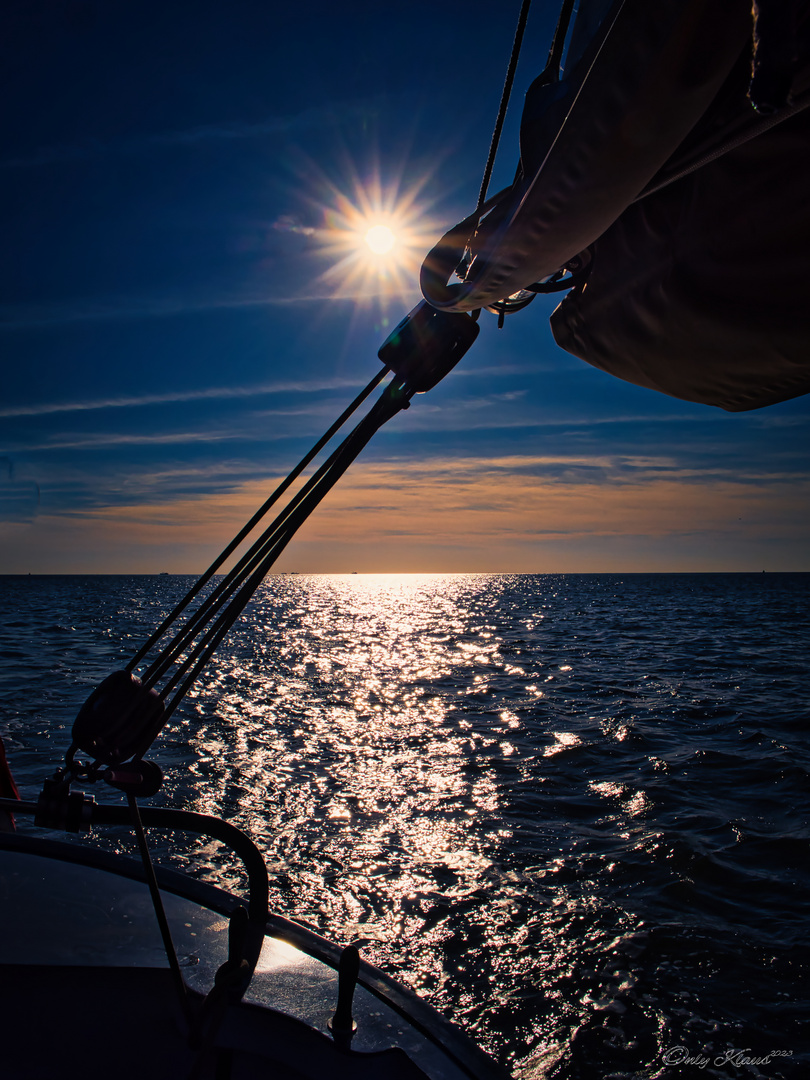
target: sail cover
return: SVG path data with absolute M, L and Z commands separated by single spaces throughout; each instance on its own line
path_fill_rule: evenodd
M 584 45 L 570 46 L 561 78 L 543 74 L 528 91 L 521 127 L 521 158 L 514 184 L 445 236 L 424 261 L 421 283 L 426 300 L 439 310 L 460 311 L 489 306 L 569 265 L 590 268 L 551 317 L 553 337 L 565 349 L 614 376 L 685 399 L 741 412 L 810 392 L 810 305 L 806 300 L 810 252 L 810 95 L 810 0 L 759 0 L 752 11 L 750 0 L 594 0 L 580 4 L 570 41 L 577 43 L 578 24 L 591 13 Z
M 685 399 L 736 411 L 755 409 L 810 392 L 810 111 L 786 108 L 786 118 L 673 183 L 638 200 L 590 247 L 591 265 L 587 281 L 570 292 L 551 317 L 552 332 L 559 346 L 605 371 L 633 383 Z M 715 143 L 741 136 L 741 123 L 758 124 L 745 97 L 750 66 L 747 56 L 704 121 L 703 132 L 715 131 Z M 694 156 L 700 132 L 674 156 L 670 171 Z M 803 101 L 809 81 L 805 70 L 793 78 L 794 100 Z

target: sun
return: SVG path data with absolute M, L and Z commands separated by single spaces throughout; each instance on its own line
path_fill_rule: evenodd
M 396 246 L 397 242 L 397 236 L 393 229 L 387 224 L 377 224 L 370 227 L 365 234 L 364 240 L 370 250 L 376 255 L 386 255 L 392 251 Z
M 425 254 L 434 244 L 439 230 L 420 195 L 429 178 L 406 185 L 394 178 L 385 183 L 376 168 L 363 178 L 352 169 L 349 182 L 342 191 L 332 182 L 324 183 L 320 193 L 320 211 L 323 216 L 323 228 L 313 229 L 319 255 L 330 264 L 318 280 L 327 287 L 332 298 L 365 301 L 412 301 L 418 292 L 419 269 Z

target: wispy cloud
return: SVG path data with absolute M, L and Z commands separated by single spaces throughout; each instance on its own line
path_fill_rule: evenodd
M 239 432 L 197 431 L 189 431 L 152 434 L 141 433 L 135 434 L 101 433 L 87 436 L 68 436 L 37 444 L 26 445 L 25 452 L 34 452 L 75 449 L 101 450 L 118 446 L 161 445 L 185 445 L 197 443 L 204 444 L 227 441 L 239 441 L 245 437 Z
M 641 459 L 634 484 L 556 475 L 559 459 L 506 457 L 496 461 L 439 459 L 403 470 L 399 463 L 358 463 L 307 523 L 277 568 L 316 572 L 362 569 L 371 572 L 424 571 L 619 571 L 809 569 L 806 542 L 809 500 L 808 480 L 777 482 L 771 477 L 755 488 L 731 478 L 706 480 L 699 476 L 660 476 Z M 167 568 L 182 572 L 204 567 L 266 497 L 268 484 L 249 481 L 217 494 L 96 507 L 59 516 L 45 513 L 24 532 L 0 528 L 0 543 L 7 567 L 55 572 L 83 570 L 121 572 Z M 606 458 L 598 464 L 618 474 L 622 466 Z
M 536 395 L 530 390 L 515 390 L 504 393 L 490 392 L 467 396 L 457 395 L 439 402 L 419 400 L 419 409 L 412 409 L 402 423 L 413 431 L 435 431 L 439 425 L 444 431 L 505 430 L 518 428 L 587 429 L 652 424 L 717 423 L 717 414 L 704 407 L 684 404 L 678 412 L 631 412 L 595 414 L 593 409 L 582 408 L 576 412 L 555 402 L 550 409 L 537 404 Z M 450 379 L 463 378 L 463 373 L 453 371 Z M 521 402 L 525 402 L 526 408 L 520 409 Z
M 283 393 L 319 393 L 325 391 L 356 388 L 361 384 L 356 380 L 337 378 L 329 379 L 295 380 L 235 387 L 212 387 L 186 391 L 173 391 L 164 393 L 58 402 L 48 402 L 0 408 L 0 418 L 32 417 L 63 413 L 73 413 L 122 408 L 135 408 L 183 402 L 250 398 Z
M 807 487 L 810 477 L 774 467 L 773 462 L 764 465 L 758 470 L 753 467 L 742 469 L 736 462 L 727 466 L 689 467 L 675 457 L 608 453 L 582 454 L 561 453 L 541 455 L 518 454 L 495 457 L 440 457 L 410 461 L 390 461 L 372 465 L 361 464 L 355 467 L 350 477 L 362 472 L 367 486 L 377 476 L 381 487 L 394 491 L 407 479 L 408 489 L 447 483 L 466 488 L 491 486 L 494 491 L 503 486 L 505 493 L 521 486 L 551 485 L 587 488 L 595 484 L 639 488 L 643 485 L 664 482 L 704 489 L 719 485 L 733 486 L 741 492 L 750 490 L 750 485 L 796 485 L 797 492 Z
M 254 123 L 235 122 L 228 124 L 202 125 L 183 130 L 147 133 L 135 136 L 106 139 L 90 139 L 70 144 L 55 144 L 38 148 L 30 153 L 0 159 L 0 170 L 27 169 L 63 163 L 96 159 L 115 154 L 131 155 L 144 153 L 157 148 L 192 146 L 205 143 L 234 140 L 249 140 L 367 120 L 379 110 L 379 98 L 368 98 L 331 103 L 327 106 L 313 107 L 294 114 L 270 117 Z
M 122 296 L 97 299 L 77 298 L 65 301 L 0 307 L 0 330 L 23 330 L 84 323 L 98 323 L 159 318 L 219 310 L 293 306 L 316 303 L 335 302 L 369 305 L 379 300 L 389 302 L 395 299 L 407 305 L 419 296 L 417 286 L 394 297 L 389 286 L 382 285 L 377 289 L 308 292 L 296 295 L 248 294 L 229 295 L 220 293 L 189 295 Z

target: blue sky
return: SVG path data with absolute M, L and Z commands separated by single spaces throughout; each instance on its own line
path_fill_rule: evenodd
M 518 10 L 471 3 L 460 13 L 425 3 L 284 6 L 266 2 L 171 3 L 11 0 L 0 17 L 0 60 L 7 106 L 0 155 L 0 209 L 5 257 L 0 268 L 0 572 L 198 572 L 377 369 L 376 350 L 388 330 L 417 300 L 416 255 L 475 205 Z M 809 570 L 807 398 L 740 415 L 678 401 L 615 380 L 556 348 L 547 325 L 553 300 L 540 299 L 498 331 L 492 316 L 457 370 L 383 430 L 282 557 L 278 568 L 305 571 L 453 571 Z M 411 267 L 344 263 L 336 247 L 350 213 L 377 199 L 407 210 L 412 242 Z M 521 95 L 544 61 L 556 10 L 540 2 L 532 14 L 492 191 L 508 182 L 515 167 Z

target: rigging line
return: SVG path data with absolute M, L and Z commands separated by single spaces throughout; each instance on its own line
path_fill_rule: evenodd
M 371 381 L 278 487 L 263 505 L 176 607 L 130 663 L 128 670 L 132 670 L 135 666 L 160 639 L 192 599 L 211 578 L 224 561 L 238 546 L 267 512 L 349 417 L 381 381 L 389 370 L 385 366 Z M 197 616 L 191 617 L 194 622 L 211 601 L 210 597 L 202 601 Z
M 476 211 L 479 216 L 485 201 L 488 189 L 510 97 L 525 29 L 532 0 L 523 0 L 519 15 L 509 62 L 503 88 L 497 117 L 491 140 L 489 152 L 480 189 Z
M 575 0 L 563 0 L 553 38 L 545 71 L 540 75 L 551 75 L 554 82 L 559 81 L 562 56 Z
M 250 572 L 262 555 L 263 549 L 267 548 L 273 537 L 312 489 L 328 471 L 365 424 L 372 423 L 374 432 L 389 418 L 375 419 L 380 413 L 385 412 L 386 399 L 394 399 L 400 385 L 398 380 L 394 380 L 364 419 L 333 453 L 259 537 L 184 626 L 180 628 L 173 639 L 154 659 L 142 678 L 143 684 L 148 688 L 153 687 L 187 646 L 200 631 L 204 624 L 209 622 Z
M 307 498 L 290 518 L 284 531 L 228 607 L 221 614 L 214 626 L 209 629 L 204 643 L 200 643 L 198 657 L 186 678 L 166 707 L 163 723 L 170 717 L 211 656 L 240 614 L 260 584 L 272 564 L 303 523 L 349 467 L 379 428 L 407 404 L 410 394 L 401 394 L 398 398 L 386 392 L 388 400 L 379 402 L 380 406 L 387 405 L 386 409 L 380 409 L 380 418 L 367 416 L 342 446 L 343 452 L 330 471 L 333 475 L 324 475 L 318 488 L 312 490 Z
M 148 886 L 172 978 L 180 1006 L 187 1022 L 191 1020 L 190 1004 L 186 986 L 180 967 L 157 881 L 137 801 L 133 795 L 127 794 L 127 801 L 147 884 Z
M 291 510 L 285 522 L 281 523 L 267 543 L 241 577 L 239 584 L 252 572 L 250 589 L 242 600 L 242 592 L 221 612 L 213 626 L 208 629 L 160 692 L 164 699 L 204 650 L 207 658 L 230 627 L 275 560 L 313 510 L 322 500 L 377 430 L 403 406 L 393 398 L 388 403 L 386 414 L 377 418 L 370 415 L 350 438 L 341 447 L 339 459 L 334 455 L 328 471 L 324 471 L 317 488 L 313 488 L 306 502 Z M 214 638 L 214 645 L 208 648 Z
M 187 671 L 194 661 L 194 667 L 186 680 L 169 703 L 164 714 L 164 720 L 170 716 L 232 626 L 260 584 L 272 564 L 293 537 L 297 529 L 315 508 L 334 483 L 333 480 L 326 488 L 299 517 L 294 527 L 287 529 L 277 540 L 263 562 L 256 570 L 229 607 L 222 614 L 192 655 L 185 662 L 181 671 L 176 674 L 173 683 L 178 682 L 180 677 Z
M 266 514 L 352 414 L 373 391 L 390 371 L 385 365 L 366 386 L 287 476 L 259 509 L 221 553 L 164 620 L 127 665 L 126 670 L 131 672 L 165 634 L 168 629 L 226 560 L 250 533 Z

